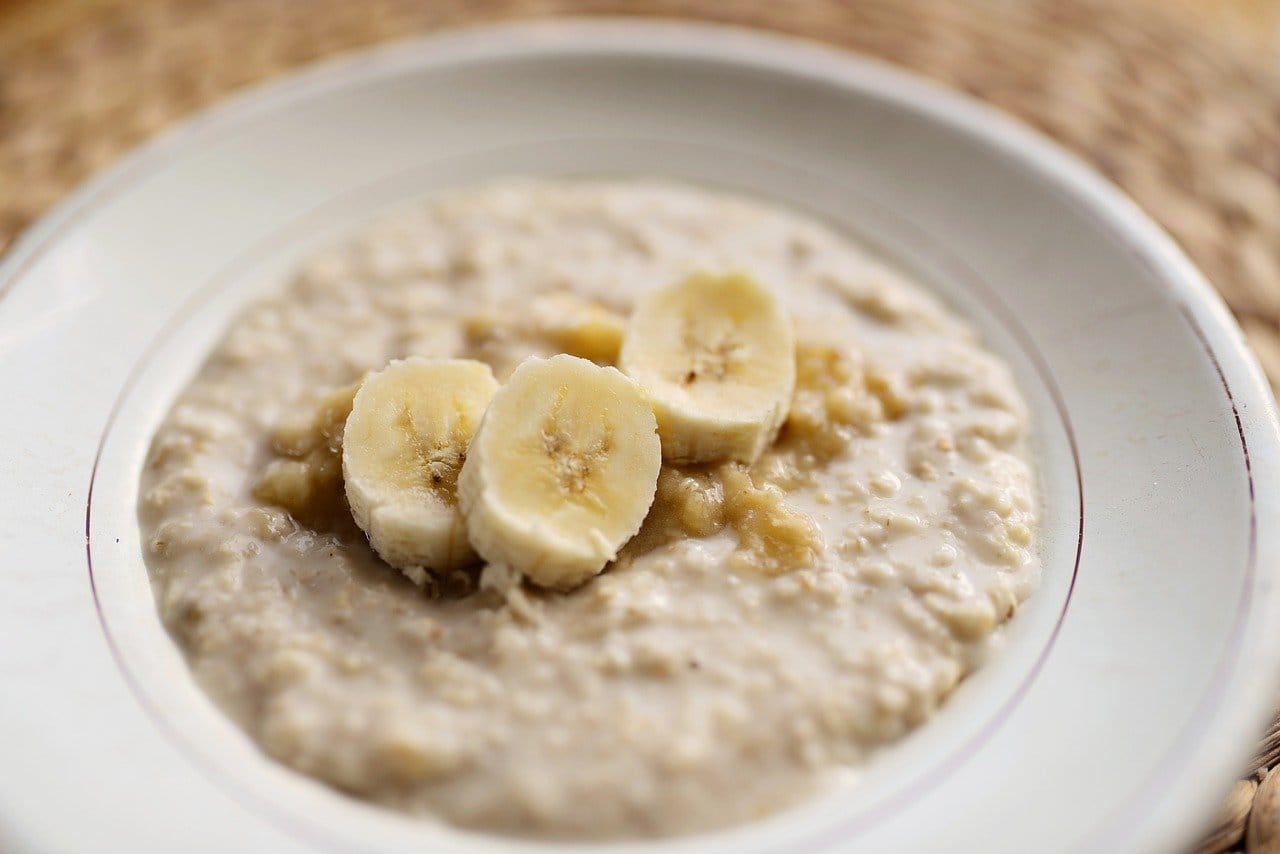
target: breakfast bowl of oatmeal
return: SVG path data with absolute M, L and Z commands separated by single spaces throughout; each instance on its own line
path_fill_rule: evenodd
M 280 83 L 145 152 L 33 233 L 1 271 L 0 328 L 16 354 L 8 368 L 43 438 L 14 459 L 15 484 L 36 484 L 60 510 L 42 517 L 10 487 L 12 539 L 30 570 L 8 578 L 13 600 L 41 604 L 14 623 L 29 657 L 0 667 L 32 699 L 2 736 L 28 775 L 0 777 L 0 814 L 32 848 L 103 838 L 149 851 L 195 834 L 215 848 L 510 851 L 553 845 L 710 850 L 922 849 L 1161 849 L 1200 829 L 1199 780 L 1225 783 L 1266 711 L 1274 541 L 1266 526 L 1277 436 L 1265 387 L 1220 304 L 1167 239 L 1105 185 L 1042 141 L 971 104 L 870 64 L 764 36 L 690 26 L 560 22 L 442 36 Z M 83 532 L 77 573 L 61 565 L 48 527 L 75 514 Z M 50 831 L 54 783 L 85 821 Z M 105 801 L 91 789 L 111 768 L 123 781 Z M 93 773 L 64 780 L 72 754 Z
M 389 216 L 305 266 L 280 294 L 241 313 L 157 430 L 139 483 L 141 537 L 162 618 L 206 688 L 271 756 L 344 790 L 464 826 L 523 835 L 592 839 L 677 835 L 737 823 L 795 804 L 930 717 L 1039 580 L 1039 490 L 1029 449 L 1029 415 L 1008 369 L 935 300 L 828 229 L 795 214 L 708 190 L 653 182 L 505 182 L 449 194 Z M 333 353 L 342 340 L 360 340 L 363 352 Z

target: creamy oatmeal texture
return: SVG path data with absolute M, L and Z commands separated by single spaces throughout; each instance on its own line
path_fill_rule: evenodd
M 924 722 L 988 648 L 992 634 L 1037 584 L 1036 488 L 1027 448 L 1028 415 L 1006 368 L 935 301 L 822 225 L 754 202 L 663 183 L 516 183 L 449 195 L 390 217 L 308 265 L 280 295 L 248 307 L 173 407 L 155 437 L 142 477 L 139 516 L 159 611 L 204 689 L 274 758 L 336 787 L 395 808 L 475 829 L 540 837 L 594 839 L 677 834 L 749 821 L 825 790 L 883 745 Z M 344 509 L 339 455 L 343 420 L 360 376 L 404 355 L 461 356 L 487 361 L 501 382 L 524 356 L 567 351 L 608 365 L 616 359 L 628 310 L 636 296 L 695 271 L 745 271 L 776 291 L 794 315 L 798 379 L 790 416 L 776 443 L 755 466 L 664 467 L 646 527 L 607 571 L 567 595 L 537 590 L 496 567 L 413 581 L 376 558 Z

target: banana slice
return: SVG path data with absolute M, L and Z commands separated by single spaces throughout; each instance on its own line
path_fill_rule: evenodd
M 394 362 L 366 378 L 357 393 L 343 433 L 342 464 L 346 494 L 353 517 L 378 555 L 416 580 L 423 579 L 423 569 L 445 572 L 475 561 L 477 556 L 467 540 L 464 521 L 457 506 L 456 481 L 470 442 L 498 385 L 488 365 L 475 360 L 412 358 Z
M 643 386 L 654 400 L 664 458 L 681 463 L 731 459 L 751 464 L 774 439 L 786 418 L 795 384 L 795 340 L 791 320 L 773 295 L 750 278 L 740 275 L 718 276 L 698 274 L 646 296 L 633 312 L 620 354 L 619 366 Z
M 569 355 L 525 359 L 495 395 L 473 441 L 458 482 L 458 494 L 471 542 L 485 560 L 514 568 L 540 586 L 566 591 L 598 573 L 639 529 L 654 498 L 662 454 L 652 405 L 640 386 L 617 370 Z

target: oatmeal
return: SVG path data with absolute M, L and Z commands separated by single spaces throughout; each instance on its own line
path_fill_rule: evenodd
M 582 840 L 676 835 L 749 821 L 830 789 L 877 750 L 926 721 L 962 677 L 980 663 L 994 635 L 1038 582 L 1036 483 L 1027 448 L 1028 416 L 1008 371 L 961 322 L 909 281 L 827 228 L 787 211 L 700 190 L 658 183 L 509 183 L 441 197 L 376 223 L 351 242 L 314 259 L 281 293 L 244 310 L 158 429 L 142 475 L 139 519 L 159 611 L 204 689 L 271 756 L 338 789 L 406 812 L 488 832 Z M 786 418 L 759 458 L 741 462 L 662 462 L 652 506 L 639 531 L 604 572 L 566 593 L 540 589 L 497 563 L 408 576 L 380 561 L 353 520 L 343 490 L 342 433 L 361 377 L 393 360 L 416 356 L 476 359 L 504 384 L 526 357 L 568 353 L 604 366 L 618 363 L 636 298 L 698 271 L 749 274 L 780 297 L 794 325 L 795 375 Z

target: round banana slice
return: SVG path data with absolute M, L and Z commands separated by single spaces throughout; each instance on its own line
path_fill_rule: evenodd
M 459 477 L 458 494 L 472 544 L 486 561 L 508 565 L 542 587 L 567 590 L 598 574 L 639 529 L 654 498 L 662 453 L 651 403 L 641 387 L 617 370 L 565 354 L 546 359 L 530 358 L 522 362 L 492 399 Z
M 774 295 L 751 279 L 741 275 L 717 276 L 698 274 L 646 296 L 633 311 L 620 354 L 619 367 L 643 386 L 654 400 L 664 458 L 681 463 L 726 460 L 753 463 L 776 436 L 788 413 L 795 384 L 795 340 L 791 320 Z
M 468 541 L 456 494 L 456 482 L 471 440 L 498 385 L 488 365 L 474 360 L 414 358 L 394 362 L 366 378 L 355 396 L 343 437 L 342 464 L 346 495 L 355 521 L 368 537 L 371 546 L 387 563 L 403 570 L 416 580 L 422 578 L 422 569 L 444 572 L 474 562 L 478 558 Z

